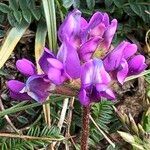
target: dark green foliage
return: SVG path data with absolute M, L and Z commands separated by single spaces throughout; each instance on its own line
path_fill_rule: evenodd
M 64 7 L 67 8 L 71 7 L 72 5 L 76 8 L 79 8 L 80 4 L 80 0 L 62 0 L 63 4 Z
M 108 125 L 112 120 L 113 116 L 112 116 L 114 112 L 112 107 L 113 105 L 114 104 L 110 101 L 102 101 L 99 103 L 95 104 L 92 108 L 92 115 L 95 121 L 100 127 L 101 128 L 106 131 L 110 130 L 109 129 Z
M 19 9 L 19 5 L 18 0 L 9 0 L 9 7 L 15 11 Z
M 118 20 L 119 24 L 118 25 L 118 29 L 116 37 L 114 41 L 114 44 L 116 44 L 122 40 L 127 39 L 128 39 L 132 41 L 138 40 L 143 42 L 146 32 L 149 28 L 150 16 L 149 14 L 150 10 L 150 5 L 149 0 L 100 0 L 102 1 L 96 0 L 80 0 L 80 2 L 77 7 L 73 3 L 77 1 L 69 0 L 63 0 L 64 4 L 64 8 L 65 6 L 67 9 L 71 7 L 79 8 L 85 17 L 90 18 L 88 17 L 96 11 L 98 11 L 107 12 L 113 18 L 119 19 Z
M 7 14 L 9 23 L 13 26 L 14 26 L 24 20 L 29 23 L 31 23 L 35 18 L 35 20 L 39 20 L 41 17 L 42 12 L 41 10 L 41 6 L 37 6 L 35 2 L 35 0 L 18 0 L 20 1 L 16 0 L 9 0 L 9 5 L 7 5 L 4 3 L 0 3 L 0 11 Z
M 41 139 L 37 140 L 30 140 L 15 138 L 0 138 L 0 149 L 3 150 L 9 150 L 7 149 L 16 150 L 34 150 L 35 148 L 37 149 L 46 147 L 51 141 L 42 140 L 42 137 L 45 137 L 53 139 L 53 138 L 57 139 L 61 139 L 64 137 L 59 134 L 59 132 L 60 132 L 58 128 L 54 126 L 49 129 L 49 127 L 45 126 L 42 130 L 39 126 L 35 126 L 31 128 L 30 128 L 27 133 L 26 135 L 29 136 L 37 137 L 41 137 Z
M 150 131 L 150 115 L 148 115 L 144 117 L 143 120 L 143 127 L 145 131 L 149 133 Z
M 4 13 L 9 13 L 10 12 L 10 8 L 5 4 L 4 3 L 0 3 L 0 11 Z
M 20 123 L 25 124 L 29 123 L 28 122 L 28 119 L 26 117 L 22 116 L 18 116 L 17 119 Z
M 150 16 L 146 11 L 148 11 L 149 13 L 150 7 L 148 0 L 126 0 L 112 0 L 112 2 L 109 1 L 111 0 L 105 0 L 105 11 L 111 14 L 112 17 L 118 19 L 119 23 L 118 30 L 117 39 L 119 38 L 121 40 L 127 38 L 132 41 L 137 40 L 141 41 L 143 42 L 146 32 L 149 28 Z M 97 8 L 100 10 L 101 10 L 101 8 Z
M 95 4 L 95 0 L 86 0 L 87 6 L 90 10 L 94 9 Z
M 109 145 L 106 150 L 121 150 L 122 149 L 119 144 L 118 146 L 116 142 L 115 144 L 115 148 L 112 147 L 112 145 Z
M 114 105 L 114 103 L 110 101 L 101 101 L 100 103 L 96 103 L 92 108 L 92 114 L 91 114 L 96 123 L 100 128 L 101 129 L 107 134 L 107 133 L 111 133 L 115 132 L 122 126 L 119 120 L 115 115 L 115 113 L 112 106 Z M 90 145 L 91 143 L 92 147 L 94 147 L 104 138 L 100 131 L 97 129 L 93 123 L 91 123 L 90 130 Z

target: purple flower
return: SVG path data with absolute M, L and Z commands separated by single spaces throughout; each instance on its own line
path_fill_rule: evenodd
M 100 48 L 103 49 L 108 50 L 110 46 L 111 42 L 116 31 L 117 25 L 117 20 L 115 19 L 112 20 L 110 24 L 108 13 L 107 15 L 107 13 L 96 12 L 91 18 L 89 22 L 86 27 L 85 29 L 84 27 L 82 38 L 83 36 L 82 40 L 85 41 L 88 39 L 92 38 L 93 37 L 101 37 Z
M 46 77 L 45 75 L 34 75 L 30 76 L 27 80 L 25 85 L 20 92 L 21 93 L 23 94 L 26 93 L 33 99 L 41 103 L 43 103 L 47 98 L 50 94 L 51 87 L 51 83 L 50 82 Z
M 24 75 L 26 76 L 30 76 L 34 74 L 36 74 L 36 68 L 34 64 L 30 61 L 26 59 L 22 58 L 24 59 L 18 60 L 17 59 L 16 65 L 17 69 Z
M 115 79 L 116 77 L 118 81 L 122 84 L 127 76 L 131 75 L 135 75 L 140 73 L 148 66 L 145 64 L 145 60 L 144 56 L 140 55 L 133 55 L 135 54 L 137 50 L 137 46 L 128 42 L 123 41 L 112 51 L 104 58 L 104 66 L 107 72 L 110 72 Z
M 49 50 L 45 49 L 44 52 L 39 61 L 39 63 L 41 67 L 45 74 L 47 74 L 48 77 L 51 82 L 57 85 L 59 85 L 61 84 L 68 79 L 74 79 L 79 78 L 80 74 L 80 61 L 77 52 L 73 46 L 67 41 L 65 41 L 61 46 L 58 52 L 57 56 L 54 56 Z
M 41 103 L 44 102 L 49 95 L 49 93 L 51 85 L 50 81 L 48 80 L 46 75 L 37 75 L 36 70 L 36 68 L 33 63 L 26 59 L 21 59 L 16 62 L 16 66 L 17 68 L 23 75 L 28 76 L 28 78 L 26 82 L 24 83 L 17 80 L 11 80 L 7 82 L 7 87 L 8 87 L 10 92 L 10 96 L 14 99 L 21 100 L 29 100 L 33 99 Z
M 105 71 L 102 60 L 96 59 L 90 60 L 84 64 L 83 65 L 81 69 L 81 87 L 79 95 L 79 99 L 82 105 L 86 106 L 91 104 L 93 102 L 98 102 L 102 99 L 100 98 L 103 97 L 110 99 L 114 99 L 115 97 L 114 93 L 112 91 L 109 87 L 109 82 L 110 84 L 111 79 L 108 73 Z
M 7 82 L 7 86 L 9 89 L 10 93 L 10 97 L 14 99 L 23 100 L 29 100 L 32 98 L 26 93 L 20 93 L 21 90 L 25 87 L 25 83 L 21 82 L 17 80 L 11 80 Z
M 71 44 L 77 51 L 81 60 L 84 62 L 89 60 L 92 56 L 94 52 L 95 52 L 97 48 L 108 50 L 109 48 L 114 35 L 117 27 L 117 20 L 115 19 L 110 22 L 112 23 L 109 22 L 109 18 L 107 14 L 105 13 L 96 12 L 91 18 L 89 22 L 89 24 L 82 16 L 81 18 L 81 13 L 79 10 L 75 10 L 68 14 L 68 15 L 65 20 L 62 24 L 59 29 L 58 35 L 61 42 L 62 42 L 65 40 L 69 41 Z
M 65 39 L 66 39 L 72 42 L 72 44 L 78 46 L 80 43 L 80 39 L 79 35 L 80 37 L 81 23 L 81 12 L 79 10 L 75 10 L 70 13 L 68 15 L 59 28 L 58 35 L 60 41 L 63 42 L 64 40 Z

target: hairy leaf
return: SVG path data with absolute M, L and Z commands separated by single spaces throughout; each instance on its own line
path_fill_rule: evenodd
M 93 9 L 95 5 L 95 0 L 86 0 L 87 5 L 89 9 Z
M 0 3 L 0 11 L 4 13 L 9 13 L 11 11 L 9 7 L 7 7 L 9 6 L 3 3 Z

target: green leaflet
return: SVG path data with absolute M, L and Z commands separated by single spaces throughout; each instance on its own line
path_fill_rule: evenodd
M 4 13 L 9 13 L 10 11 L 10 7 L 9 9 L 8 5 L 1 3 L 0 4 L 0 11 Z
M 0 136 L 0 149 L 3 150 L 9 150 L 7 149 L 16 150 L 31 150 L 44 148 L 50 143 L 54 140 L 57 141 L 65 140 L 65 139 L 60 133 L 59 129 L 55 126 L 53 126 L 50 128 L 47 126 L 43 126 L 42 128 L 39 126 L 32 126 L 34 127 L 30 127 L 26 134 L 18 136 L 17 134 L 7 134 L 12 136 L 10 137 L 1 137 L 1 133 Z M 29 141 L 29 138 L 28 140 L 20 137 L 23 136 L 31 137 Z M 39 139 L 34 139 L 37 138 Z M 32 138 L 33 136 L 33 140 Z
M 92 10 L 94 8 L 95 4 L 95 0 L 86 0 L 87 5 L 90 10 Z

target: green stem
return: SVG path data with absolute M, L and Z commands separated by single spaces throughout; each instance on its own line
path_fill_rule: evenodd
M 150 3 L 146 2 L 134 2 L 138 5 L 150 5 Z M 127 3 L 123 4 L 123 6 L 129 6 L 130 4 L 131 3 Z
M 150 74 L 150 69 L 148 70 L 146 70 L 141 73 L 137 75 L 133 75 L 126 78 L 125 81 L 126 82 L 137 78 L 145 75 Z
M 31 104 L 24 106 L 16 108 L 16 106 L 14 110 L 14 107 L 9 108 L 4 110 L 5 111 L 0 112 L 0 117 L 2 117 L 6 115 L 18 112 L 24 110 L 35 107 L 42 105 L 39 103 L 35 103 Z

